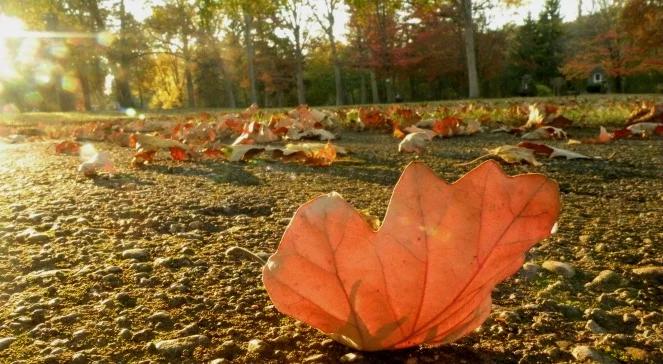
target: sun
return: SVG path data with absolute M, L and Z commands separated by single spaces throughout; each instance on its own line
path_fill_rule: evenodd
M 0 14 L 0 26 L 2 30 L 0 33 L 0 79 L 12 78 L 16 73 L 11 56 L 7 47 L 7 40 L 11 38 L 18 37 L 25 32 L 25 24 L 19 19 L 4 15 L 5 14 Z

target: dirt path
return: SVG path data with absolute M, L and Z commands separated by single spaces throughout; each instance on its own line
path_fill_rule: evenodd
M 399 362 L 416 363 L 439 362 L 564 362 L 585 355 L 609 362 L 663 362 L 663 228 L 663 140 L 621 140 L 608 145 L 577 145 L 571 149 L 605 160 L 542 160 L 543 167 L 512 166 L 504 168 L 511 174 L 536 171 L 558 180 L 564 198 L 558 233 L 529 251 L 527 268 L 496 288 L 492 315 L 479 331 L 457 342 L 438 348 L 424 348 L 382 353 L 357 353 L 276 312 L 260 282 L 260 263 L 225 255 L 227 248 L 237 245 L 257 252 L 272 253 L 296 207 L 312 197 L 335 190 L 359 209 L 379 217 L 384 214 L 393 184 L 413 155 L 397 155 L 397 141 L 388 135 L 343 133 L 340 143 L 353 153 L 327 169 L 258 160 L 245 164 L 217 163 L 176 163 L 165 160 L 139 171 L 128 169 L 131 150 L 102 143 L 97 149 L 110 150 L 121 173 L 112 178 L 87 179 L 76 174 L 77 158 L 54 155 L 52 143 L 0 144 L 0 362 L 50 363 L 195 362 Z M 423 159 L 445 180 L 454 181 L 472 167 L 453 166 L 483 154 L 483 149 L 518 142 L 514 136 L 488 133 L 436 141 Z M 540 267 L 547 260 L 567 262 L 576 272 L 570 278 Z M 577 135 L 589 134 L 595 130 L 571 130 Z

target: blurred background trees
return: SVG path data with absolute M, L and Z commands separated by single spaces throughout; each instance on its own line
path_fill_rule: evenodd
M 541 14 L 530 14 L 521 25 L 508 24 L 498 28 L 492 25 L 490 15 L 496 7 L 519 1 L 463 0 L 154 0 L 150 2 L 131 0 L 3 0 L 0 4 L 0 19 L 20 21 L 25 29 L 0 35 L 0 105 L 7 111 L 53 111 L 143 108 L 244 107 L 253 103 L 266 107 L 284 107 L 306 102 L 311 105 L 333 105 L 406 101 L 410 102 L 471 97 L 505 97 L 517 95 L 559 95 L 582 92 L 663 92 L 663 7 L 658 0 L 598 0 L 593 11 L 581 13 L 582 4 L 579 0 L 577 18 L 564 21 L 560 13 L 560 0 L 546 0 Z

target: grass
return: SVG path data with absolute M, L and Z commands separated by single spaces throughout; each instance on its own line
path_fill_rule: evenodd
M 615 126 L 622 125 L 625 119 L 637 104 L 644 101 L 659 103 L 663 101 L 663 94 L 613 94 L 611 95 L 592 95 L 549 97 L 524 97 L 493 99 L 479 99 L 473 100 L 467 99 L 395 104 L 373 104 L 334 106 L 322 106 L 316 107 L 331 110 L 364 107 L 380 107 L 384 108 L 394 105 L 398 105 L 416 108 L 420 110 L 432 110 L 442 106 L 452 109 L 457 106 L 472 103 L 480 107 L 468 111 L 464 110 L 459 112 L 463 117 L 478 118 L 484 117 L 495 123 L 518 124 L 507 110 L 513 104 L 543 102 L 563 105 L 563 115 L 573 120 L 580 126 L 587 126 L 610 125 Z M 36 112 L 14 113 L 0 113 L 0 125 L 11 126 L 33 126 L 39 124 L 58 124 L 85 123 L 97 121 L 108 121 L 135 120 L 123 112 L 117 111 L 103 111 L 101 112 Z M 180 117 L 193 116 L 203 112 L 214 114 L 222 114 L 236 112 L 243 109 L 217 108 L 188 109 L 184 108 L 165 110 L 149 110 L 141 112 L 147 119 L 157 119 L 163 117 Z M 288 108 L 262 108 L 263 113 L 267 115 L 292 109 Z

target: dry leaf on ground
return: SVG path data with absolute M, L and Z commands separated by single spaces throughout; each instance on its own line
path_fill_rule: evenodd
M 299 208 L 285 232 L 276 252 L 263 267 L 263 281 L 270 298 L 278 310 L 323 331 L 336 340 L 355 349 L 371 351 L 404 348 L 423 344 L 438 345 L 454 341 L 475 329 L 488 317 L 491 307 L 491 292 L 496 284 L 517 271 L 524 261 L 524 253 L 538 241 L 549 236 L 560 210 L 559 192 L 556 183 L 541 175 L 533 174 L 508 177 L 495 162 L 487 161 L 452 185 L 442 181 L 423 163 L 413 163 L 408 166 L 396 185 L 382 226 L 375 232 L 361 214 L 335 193 L 318 197 Z

